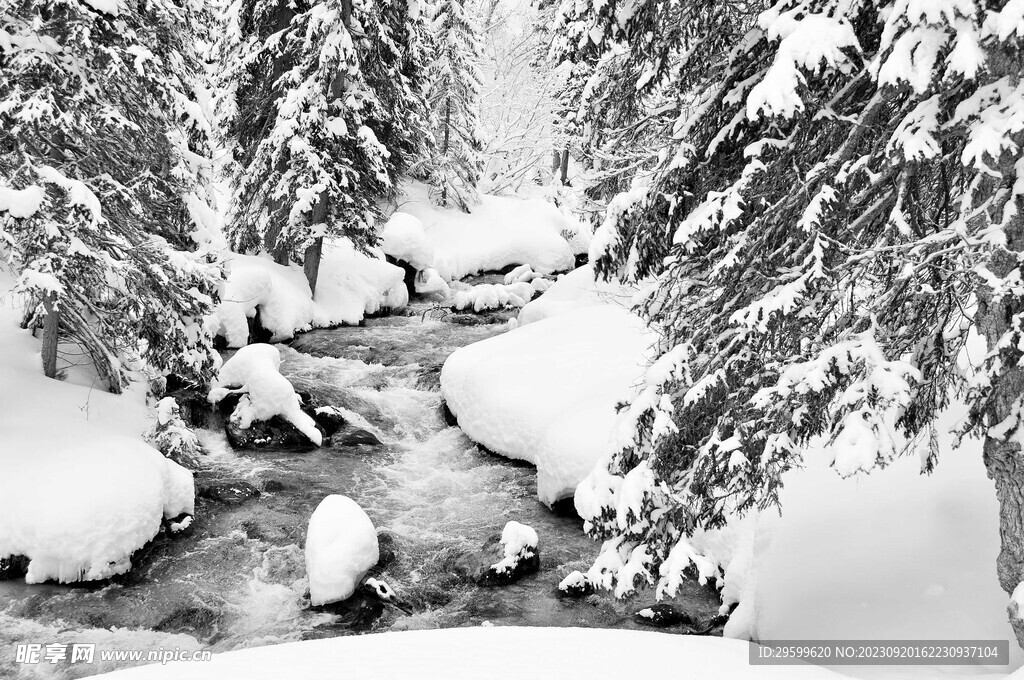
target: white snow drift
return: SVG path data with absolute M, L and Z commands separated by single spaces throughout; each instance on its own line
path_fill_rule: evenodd
M 71 421 L 40 430 L 37 423 L 4 423 L 4 446 L 0 448 L 0 557 L 23 555 L 30 559 L 25 582 L 97 580 L 126 572 L 131 568 L 130 555 L 158 534 L 162 519 L 194 512 L 194 487 L 192 474 L 140 440 L 114 434 L 84 422 Z
M 687 636 L 644 631 L 610 629 L 519 627 L 474 627 L 335 637 L 216 654 L 207 664 L 182 662 L 125 669 L 109 675 L 111 680 L 177 680 L 186 676 L 192 680 L 315 678 L 342 676 L 354 680 L 517 680 L 534 677 L 567 680 L 591 680 L 609 678 L 667 678 L 741 680 L 836 680 L 847 677 L 815 666 L 750 666 L 747 642 L 711 637 Z
M 0 268 L 0 412 L 0 557 L 23 555 L 29 557 L 28 583 L 106 578 L 129 570 L 130 555 L 158 533 L 162 519 L 193 512 L 194 490 L 192 474 L 138 439 L 145 426 L 146 411 L 141 394 L 133 391 L 115 396 L 69 382 L 77 377 L 72 371 L 68 381 L 50 380 L 41 374 L 38 341 L 18 326 L 20 311 L 10 290 L 14 280 Z
M 632 383 L 643 373 L 646 351 L 654 339 L 638 317 L 617 304 L 591 304 L 527 324 L 509 332 L 457 350 L 447 359 L 441 374 L 441 392 L 460 426 L 471 439 L 502 455 L 531 462 L 538 467 L 538 498 L 548 504 L 573 495 L 577 486 L 601 458 L 610 452 L 616 404 L 630 396 Z M 571 286 L 575 280 L 565 276 L 546 293 L 542 300 L 563 286 Z
M 413 181 L 404 186 L 406 197 L 397 208 L 403 215 L 395 226 L 390 223 L 383 232 L 386 242 L 385 251 L 397 258 L 402 251 L 421 261 L 432 249 L 434 258 L 430 264 L 447 282 L 485 271 L 496 271 L 510 265 L 530 264 L 535 271 L 544 274 L 568 270 L 574 266 L 574 253 L 562 233 L 573 234 L 581 227 L 563 215 L 552 205 L 542 200 L 501 197 L 484 195 L 480 204 L 474 207 L 471 213 L 437 207 L 430 203 L 427 186 Z M 411 215 L 422 223 L 422 232 L 407 217 Z
M 366 574 L 379 560 L 379 547 L 377 535 L 372 521 L 355 501 L 343 495 L 331 495 L 324 498 L 313 513 L 309 521 L 305 550 L 306 565 L 309 581 L 311 603 L 316 606 L 348 599 L 354 592 Z
M 357 323 L 366 315 L 385 309 L 403 308 L 408 302 L 408 293 L 404 285 L 404 273 L 401 268 L 390 264 L 382 259 L 356 252 L 349 241 L 343 239 L 327 243 L 323 255 L 315 299 L 311 296 L 309 286 L 299 265 L 282 266 L 276 263 L 268 256 L 228 255 L 228 275 L 216 313 L 219 324 L 218 334 L 223 336 L 230 347 L 243 347 L 248 339 L 248 320 L 259 312 L 261 325 L 272 334 L 270 340 L 275 342 L 291 338 L 295 333 L 313 328 Z
M 316 445 L 322 444 L 322 433 L 317 429 L 314 419 L 301 410 L 301 400 L 289 381 L 279 371 L 281 360 L 279 348 L 268 344 L 258 343 L 241 348 L 222 366 L 208 396 L 210 403 L 218 403 L 230 394 L 242 394 L 230 418 L 242 429 L 248 429 L 255 421 L 265 421 L 279 415 L 293 425 Z

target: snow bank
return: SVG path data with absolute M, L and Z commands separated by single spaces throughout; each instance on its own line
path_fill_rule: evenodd
M 548 287 L 542 297 L 527 304 L 519 314 L 518 321 L 520 325 L 532 323 L 539 320 L 588 306 L 611 303 L 628 308 L 636 293 L 636 289 L 621 284 L 596 281 L 593 268 L 588 264 L 559 277 L 557 281 Z
M 212 403 L 218 403 L 230 394 L 242 394 L 230 418 L 242 429 L 248 429 L 255 421 L 266 421 L 278 415 L 293 425 L 316 445 L 322 444 L 322 434 L 317 428 L 313 418 L 301 410 L 301 400 L 289 381 L 279 371 L 281 360 L 279 348 L 268 344 L 259 343 L 240 348 L 221 368 L 216 379 L 212 384 L 208 399 Z
M 210 663 L 181 662 L 132 668 L 109 674 L 110 680 L 176 680 L 186 676 L 193 680 L 309 678 L 334 677 L 340 674 L 353 680 L 480 680 L 521 680 L 525 678 L 558 678 L 562 680 L 593 680 L 601 678 L 663 678 L 675 675 L 682 678 L 744 680 L 837 680 L 845 676 L 814 666 L 749 666 L 747 643 L 723 638 L 674 635 L 647 631 L 577 628 L 475 627 L 335 637 L 215 654 Z
M 606 304 L 589 306 L 544 319 L 457 350 L 447 360 L 441 373 L 441 391 L 449 407 L 468 436 L 492 451 L 511 458 L 529 461 L 538 467 L 538 497 L 547 504 L 572 496 L 576 487 L 600 459 L 610 452 L 610 435 L 614 423 L 616 404 L 629 397 L 632 383 L 643 372 L 645 352 L 653 340 L 639 318 L 617 305 Z
M 192 474 L 138 439 L 147 424 L 144 395 L 133 386 L 120 396 L 44 377 L 40 368 L 39 341 L 17 326 L 20 318 L 19 298 L 9 293 L 14 280 L 0 268 L 0 400 L 0 557 L 23 554 L 31 559 L 27 581 L 101 579 L 129 570 L 129 556 L 158 533 L 162 519 L 193 512 L 194 490 Z
M 433 266 L 443 278 L 449 281 L 486 271 L 496 271 L 510 265 L 530 264 L 535 271 L 545 274 L 572 269 L 574 265 L 574 253 L 561 232 L 576 233 L 580 227 L 564 216 L 552 205 L 537 199 L 522 199 L 483 195 L 482 202 L 469 213 L 432 206 L 426 185 L 414 182 L 403 186 L 407 197 L 399 206 L 399 210 L 418 219 L 423 224 L 423 232 L 433 250 Z M 395 252 L 404 249 L 415 249 L 411 241 L 407 244 L 388 246 Z M 412 240 L 411 229 L 403 235 Z
M 381 259 L 356 252 L 348 240 L 338 240 L 325 243 L 315 301 L 312 297 L 302 268 L 297 265 L 282 266 L 276 263 L 269 257 L 229 254 L 227 258 L 228 276 L 221 294 L 222 301 L 215 312 L 219 322 L 218 334 L 224 337 L 229 347 L 243 347 L 248 339 L 248 318 L 253 318 L 259 310 L 261 325 L 271 333 L 271 341 L 277 342 L 291 338 L 296 333 L 314 328 L 357 323 L 365 316 L 387 308 L 402 308 L 409 302 L 402 269 Z
M 140 440 L 114 434 L 84 422 L 71 421 L 40 430 L 37 423 L 5 423 L 0 458 L 0 557 L 23 555 L 30 559 L 25 582 L 97 580 L 126 572 L 131 568 L 130 555 L 158 534 L 162 519 L 194 512 L 194 487 L 192 474 Z
M 310 518 L 305 547 L 305 557 L 309 583 L 311 603 L 316 606 L 348 599 L 355 591 L 360 581 L 379 560 L 379 548 L 377 535 L 373 523 L 356 502 L 343 495 L 330 495 L 323 499 Z
M 1010 639 L 1011 669 L 1024 664 L 1024 656 L 1006 619 L 1007 595 L 1000 587 L 994 569 L 1000 547 L 998 505 L 993 482 L 986 477 L 980 442 L 968 441 L 960 450 L 951 450 L 949 437 L 940 435 L 941 456 L 934 474 L 920 476 L 917 456 L 899 458 L 884 470 L 844 480 L 828 467 L 825 451 L 811 451 L 804 457 L 808 467 L 786 474 L 781 494 L 782 516 L 766 513 L 762 518 L 763 548 L 756 553 L 756 633 L 763 639 Z M 948 427 L 957 423 L 959 413 L 950 413 L 943 420 Z

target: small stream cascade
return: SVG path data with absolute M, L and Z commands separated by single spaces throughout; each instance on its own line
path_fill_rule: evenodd
M 505 325 L 451 318 L 422 303 L 397 316 L 368 319 L 363 326 L 311 331 L 282 346 L 282 374 L 320 403 L 345 408 L 360 427 L 374 434 L 381 444 L 337 443 L 310 451 L 233 451 L 222 431 L 199 430 L 208 461 L 198 474 L 196 518 L 189 537 L 158 539 L 133 559 L 134 570 L 112 582 L 68 586 L 0 580 L 0 677 L 30 672 L 4 656 L 19 642 L 95 642 L 119 648 L 205 648 L 215 651 L 366 632 L 483 625 L 639 627 L 633 613 L 655 601 L 651 592 L 624 603 L 599 594 L 578 599 L 560 598 L 556 585 L 570 570 L 587 570 L 598 548 L 583 532 L 580 519 L 556 514 L 536 500 L 534 468 L 484 451 L 444 419 L 438 384 L 441 365 L 453 349 L 505 331 Z M 376 524 L 385 558 L 376 573 L 396 590 L 411 613 L 365 601 L 347 608 L 310 608 L 302 547 L 309 516 L 324 496 L 336 493 L 347 495 L 360 504 Z M 540 538 L 540 572 L 505 587 L 483 588 L 460 575 L 458 565 L 512 519 L 535 528 Z M 719 603 L 714 588 L 694 585 L 680 596 L 689 612 L 703 621 L 715 617 Z M 72 677 L 106 671 L 125 663 L 31 667 L 31 677 Z

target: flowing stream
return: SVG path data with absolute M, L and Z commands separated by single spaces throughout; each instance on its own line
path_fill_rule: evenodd
M 464 325 L 421 303 L 402 315 L 367 320 L 365 326 L 313 331 L 282 347 L 283 372 L 299 390 L 311 392 L 321 403 L 339 406 L 360 415 L 361 425 L 381 439 L 382 445 L 328 446 L 309 452 L 234 452 L 220 431 L 199 432 L 209 455 L 209 469 L 198 473 L 196 520 L 192 536 L 155 541 L 135 562 L 132 572 L 114 582 L 68 586 L 0 582 L 0 677 L 80 677 L 131 664 L 125 660 L 88 664 L 17 664 L 12 657 L 16 643 L 91 642 L 114 649 L 203 648 L 219 651 L 305 639 L 368 632 L 481 625 L 638 627 L 632 614 L 653 600 L 650 594 L 626 603 L 598 595 L 577 600 L 558 598 L 556 584 L 572 569 L 586 570 L 597 551 L 578 518 L 558 516 L 535 499 L 535 469 L 485 452 L 444 420 L 437 379 L 444 359 L 456 348 L 505 331 L 504 323 Z M 322 498 L 334 492 L 350 496 L 364 508 L 380 531 L 393 537 L 395 557 L 380 574 L 408 604 L 411 614 L 370 601 L 325 611 L 309 608 L 302 547 L 309 516 Z M 541 571 L 507 587 L 481 588 L 455 574 L 452 566 L 513 519 L 534 527 L 540 536 Z M 719 604 L 713 590 L 695 586 L 685 595 L 688 611 L 708 619 Z M 261 491 L 257 497 L 227 500 L 202 490 L 243 483 Z

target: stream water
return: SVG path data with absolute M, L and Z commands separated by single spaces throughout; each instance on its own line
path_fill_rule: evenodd
M 457 428 L 445 425 L 438 388 L 440 365 L 455 348 L 506 331 L 502 323 L 468 325 L 453 323 L 426 305 L 412 306 L 406 315 L 371 319 L 363 326 L 313 331 L 282 347 L 283 372 L 299 390 L 311 392 L 320 402 L 353 410 L 384 444 L 377 446 L 329 446 L 309 452 L 233 452 L 222 433 L 207 429 L 199 433 L 209 454 L 209 469 L 196 474 L 200 493 L 192 536 L 155 541 L 127 576 L 114 582 L 68 586 L 0 582 L 0 677 L 80 677 L 132 664 L 126 661 L 20 664 L 13 659 L 16 643 L 87 643 L 114 649 L 210 649 L 214 652 L 319 637 L 392 630 L 480 625 L 637 627 L 633 614 L 653 599 L 622 602 L 598 595 L 578 600 L 558 598 L 555 586 L 568 571 L 587 568 L 598 547 L 583 534 L 579 518 L 557 516 L 535 499 L 535 470 L 481 450 Z M 309 608 L 302 547 L 309 516 L 321 499 L 332 492 L 350 496 L 365 509 L 379 530 L 393 536 L 395 559 L 380 573 L 410 607 L 412 613 L 366 605 L 327 612 Z M 541 571 L 510 586 L 483 589 L 454 574 L 453 565 L 513 519 L 534 527 L 540 536 Z M 262 491 L 255 497 L 232 503 L 201 496 L 203 487 L 242 482 Z M 713 591 L 695 586 L 686 593 L 687 610 L 705 619 L 715 614 L 718 602 Z

